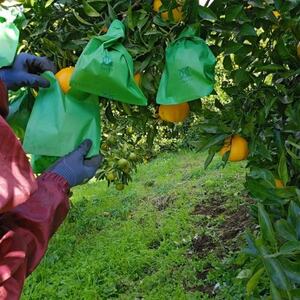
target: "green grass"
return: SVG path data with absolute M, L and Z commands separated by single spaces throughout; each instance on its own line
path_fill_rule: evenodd
M 22 299 L 114 299 L 243 299 L 243 284 L 236 279 L 239 269 L 236 264 L 238 256 L 236 250 L 242 239 L 239 233 L 247 222 L 240 207 L 245 205 L 243 186 L 245 171 L 242 164 L 230 164 L 224 169 L 217 169 L 218 159 L 205 171 L 203 165 L 205 157 L 201 154 L 192 152 L 162 154 L 158 159 L 139 167 L 132 183 L 122 192 L 116 191 L 113 186 L 108 188 L 105 182 L 94 182 L 75 189 L 72 199 L 72 208 L 66 221 L 51 241 L 47 254 L 40 265 L 27 281 Z M 241 224 L 241 229 L 236 232 L 236 228 Z

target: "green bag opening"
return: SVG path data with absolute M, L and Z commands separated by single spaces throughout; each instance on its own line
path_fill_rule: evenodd
M 9 110 L 9 114 L 7 118 L 7 121 L 15 133 L 18 138 L 23 141 L 26 129 L 34 103 L 35 99 L 33 95 L 29 89 L 23 89 L 13 93 L 10 97 Z
M 195 31 L 191 26 L 181 33 L 181 35 L 175 41 L 170 44 L 166 50 L 166 62 L 164 71 L 162 75 L 156 100 L 157 104 L 173 105 L 195 100 L 208 95 L 213 91 L 215 82 L 214 78 L 215 72 L 214 72 L 216 60 L 213 54 L 205 42 L 199 37 L 197 36 Z
M 101 134 L 100 133 L 100 110 L 98 98 L 99 97 L 76 91 L 72 89 L 66 94 L 63 93 L 53 73 L 49 72 L 45 72 L 43 76 L 50 81 L 50 87 L 46 89 L 40 89 L 35 101 L 31 115 L 26 129 L 23 146 L 27 153 L 42 156 L 62 157 L 72 151 L 83 142 L 82 141 L 88 138 L 92 140 L 93 144 L 88 157 L 99 154 Z
M 39 174 L 45 171 L 46 170 L 56 162 L 59 158 L 59 157 L 46 156 L 32 155 L 31 156 L 30 162 L 34 173 Z
M 122 44 L 125 34 L 124 24 L 116 19 L 111 25 L 108 31 L 105 35 L 99 36 L 92 38 L 82 53 L 75 67 L 75 70 L 71 79 L 71 86 L 77 89 L 88 93 L 134 105 L 147 105 L 147 100 L 143 93 L 134 80 L 133 61 L 130 55 Z

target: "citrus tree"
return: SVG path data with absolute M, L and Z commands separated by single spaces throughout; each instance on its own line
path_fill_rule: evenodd
M 299 71 L 300 61 L 297 55 L 299 37 L 299 3 L 292 1 L 229 1 L 225 4 L 217 1 L 213 6 L 199 9 L 200 22 L 224 66 L 224 76 L 221 83 L 222 88 L 230 98 L 229 104 L 223 104 L 216 99 L 215 104 L 216 110 L 203 110 L 204 120 L 200 129 L 199 149 L 208 150 L 207 166 L 220 149 L 225 166 L 228 160 L 242 159 L 248 156 L 248 165 L 249 171 L 246 182 L 246 187 L 257 203 L 253 207 L 253 213 L 259 224 L 259 231 L 256 236 L 249 233 L 247 237 L 248 246 L 244 251 L 254 258 L 252 268 L 243 273 L 248 280 L 247 287 L 248 296 L 260 296 L 259 292 L 265 288 L 259 289 L 259 282 L 269 278 L 269 294 L 272 299 L 299 299 L 299 293 L 299 228 L 299 174 L 299 124 L 297 116 L 299 110 L 300 84 Z M 244 139 L 237 145 L 233 144 L 240 135 Z M 248 150 L 244 140 L 249 140 L 249 156 Z M 227 145 L 223 146 L 225 138 Z
M 300 191 L 297 187 L 300 183 L 300 76 L 300 25 L 299 4 L 297 0 L 216 1 L 210 6 L 199 6 L 198 1 L 164 1 L 90 0 L 75 1 L 67 0 L 27 0 L 22 2 L 26 19 L 22 33 L 20 50 L 48 56 L 55 61 L 60 68 L 74 66 L 80 54 L 92 36 L 105 33 L 111 22 L 117 18 L 123 21 L 127 29 L 127 36 L 124 44 L 134 59 L 136 78 L 149 101 L 149 106 L 145 108 L 126 105 L 101 98 L 103 138 L 102 150 L 106 158 L 104 169 L 97 175 L 115 183 L 117 189 L 123 189 L 137 163 L 150 158 L 162 137 L 176 137 L 186 131 L 189 121 L 182 127 L 160 121 L 155 100 L 164 64 L 166 46 L 189 24 L 197 28 L 200 36 L 207 41 L 218 60 L 217 86 L 211 98 L 215 102 L 210 106 L 201 105 L 200 99 L 189 104 L 193 114 L 199 117 L 196 139 L 187 141 L 199 150 L 208 151 L 206 168 L 220 149 L 224 167 L 228 161 L 247 159 L 248 172 L 246 186 L 255 201 L 252 210 L 260 228 L 255 234 L 247 233 L 248 246 L 244 251 L 251 256 L 252 268 L 244 271 L 243 276 L 247 281 L 247 296 L 252 297 L 268 296 L 273 299 L 300 299 Z

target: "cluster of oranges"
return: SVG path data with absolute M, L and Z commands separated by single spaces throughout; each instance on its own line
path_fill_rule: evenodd
M 182 103 L 184 104 L 172 105 L 160 105 L 159 108 L 158 113 L 161 119 L 168 122 L 176 123 L 183 122 L 187 118 L 189 114 L 190 108 L 188 103 Z M 72 75 L 74 71 L 74 67 L 70 67 L 60 70 L 56 75 L 57 80 L 60 84 L 61 88 L 64 93 L 68 92 L 70 88 L 70 80 Z M 178 23 L 183 20 L 183 15 L 182 8 L 183 7 L 179 6 L 173 9 L 172 8 L 172 12 L 173 20 Z M 162 4 L 161 0 L 154 0 L 153 5 L 153 9 L 157 14 L 160 11 Z M 135 73 L 134 79 L 137 85 L 141 87 L 142 81 L 142 73 Z M 161 18 L 166 21 L 169 20 L 169 12 L 161 12 Z M 103 33 L 107 32 L 107 27 L 103 28 Z
M 220 152 L 222 156 L 227 152 L 230 152 L 228 160 L 233 162 L 247 159 L 249 151 L 248 148 L 248 143 L 242 136 L 236 135 L 226 140 L 224 145 Z M 184 121 L 188 117 L 189 113 L 189 103 L 181 103 L 183 104 L 171 105 L 159 105 L 159 115 L 161 119 L 170 122 L 176 123 Z M 66 93 L 70 90 L 70 80 L 75 68 L 73 67 L 69 67 L 62 69 L 55 75 L 58 81 L 63 92 Z M 137 85 L 141 86 L 142 78 L 141 73 L 135 73 L 134 79 Z
M 227 139 L 226 139 L 222 148 L 219 153 L 222 157 L 229 152 L 228 161 L 234 162 L 246 160 L 249 154 L 249 149 L 247 140 L 239 135 L 234 135 Z M 169 105 L 160 105 L 158 111 L 160 119 L 169 122 L 176 123 L 183 122 L 187 118 L 189 114 L 190 108 L 188 103 L 181 103 L 183 104 Z M 70 88 L 70 80 L 72 75 L 74 71 L 74 67 L 69 67 L 61 70 L 56 74 L 56 78 L 60 84 L 61 88 L 64 93 L 68 92 Z M 160 13 L 161 17 L 164 21 L 168 21 L 170 16 L 170 12 L 160 12 L 162 4 L 161 0 L 154 0 L 153 5 L 153 9 L 156 13 Z M 171 11 L 173 21 L 177 23 L 183 21 L 183 16 L 182 7 L 178 6 Z M 142 74 L 137 72 L 134 76 L 134 80 L 139 87 L 142 83 Z M 284 187 L 283 181 L 279 179 L 275 179 L 274 185 L 278 188 Z M 297 54 L 300 59 L 300 41 L 297 47 Z M 280 13 L 274 10 L 274 17 L 280 17 Z M 102 32 L 106 32 L 108 28 L 104 28 Z

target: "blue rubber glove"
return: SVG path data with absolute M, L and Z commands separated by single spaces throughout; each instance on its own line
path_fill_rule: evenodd
M 46 71 L 51 71 L 56 74 L 56 68 L 54 64 L 49 60 L 45 57 L 38 57 L 30 54 L 24 53 L 20 53 L 16 58 L 12 66 L 0 69 L 0 78 L 6 85 L 9 90 L 16 90 L 22 87 L 31 87 L 35 88 L 42 87 L 44 88 L 49 87 L 50 83 L 44 78 L 39 75 Z
M 89 151 L 92 145 L 92 140 L 87 139 L 75 150 L 59 160 L 51 167 L 46 171 L 48 172 L 55 173 L 65 178 L 71 188 L 72 187 L 84 183 L 91 179 L 95 174 L 97 170 L 100 166 L 102 162 L 103 158 L 100 154 L 89 159 L 85 158 Z

